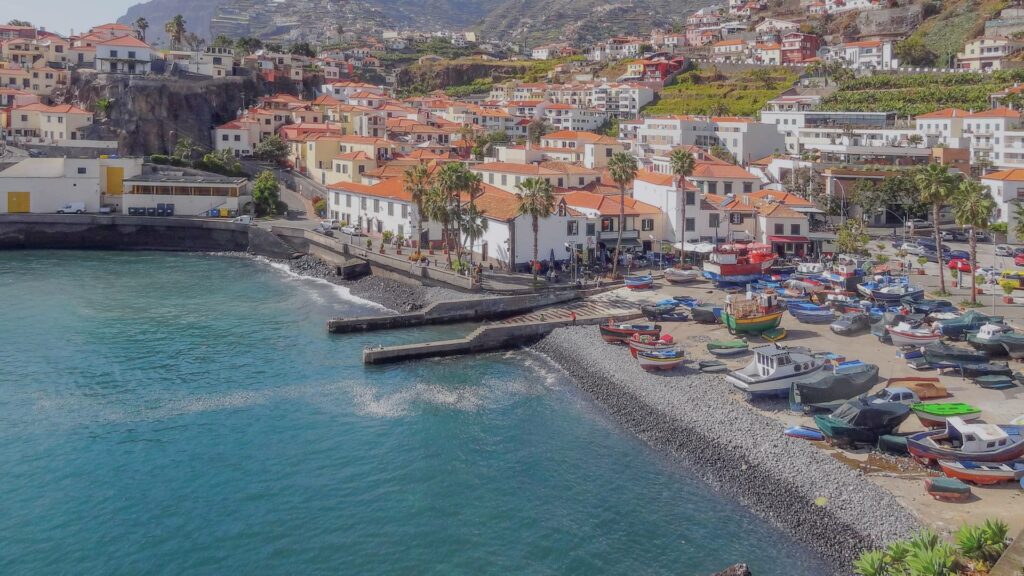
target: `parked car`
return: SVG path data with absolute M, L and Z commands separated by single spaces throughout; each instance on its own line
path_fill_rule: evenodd
M 916 255 L 920 255 L 922 248 L 918 243 L 914 242 L 906 242 L 899 246 L 899 250 L 904 251 L 908 254 Z
M 965 241 L 968 239 L 966 234 L 960 231 L 952 230 L 947 230 L 942 232 L 940 236 L 942 240 L 951 241 L 956 241 L 960 242 Z
M 325 222 L 320 222 L 314 229 L 315 232 L 318 232 L 327 236 L 333 236 L 333 232 L 329 224 Z
M 365 235 L 359 227 L 350 225 L 342 227 L 340 231 L 345 234 L 352 236 L 356 236 L 356 237 Z
M 963 272 L 968 273 L 973 272 L 969 261 L 959 258 L 955 258 L 950 260 L 947 266 L 951 270 L 956 270 L 959 272 Z
M 891 388 L 885 388 L 870 397 L 871 404 L 877 404 L 889 402 L 895 402 L 909 406 L 921 402 L 915 392 L 905 387 L 893 387 Z
M 1014 264 L 1018 266 L 1024 266 L 1024 253 L 1019 253 L 1014 256 Z
M 927 228 L 929 225 L 928 221 L 918 218 L 906 220 L 906 227 L 909 228 L 918 229 Z
M 984 231 L 979 230 L 974 232 L 975 238 L 977 242 L 981 242 L 983 243 L 987 242 L 991 242 L 991 237 L 988 233 Z
M 969 252 L 962 250 L 950 250 L 944 253 L 950 259 L 956 259 L 969 260 L 970 256 Z
M 113 205 L 105 204 L 106 205 L 101 205 L 98 211 L 99 214 L 115 214 L 115 208 Z
M 323 219 L 320 223 L 326 225 L 328 229 L 338 229 L 339 222 L 335 219 Z
M 241 215 L 234 218 L 231 222 L 238 223 L 246 224 L 250 225 L 253 224 L 254 220 L 252 215 Z
M 1024 247 L 1018 247 L 1013 250 L 1012 256 L 1016 256 L 1020 254 L 1024 254 Z
M 996 246 L 994 251 L 996 256 L 1014 256 L 1014 249 L 1010 246 L 1005 244 L 1001 244 Z
M 84 202 L 74 202 L 63 205 L 64 206 L 57 210 L 57 214 L 71 214 L 69 213 L 81 214 L 86 212 L 86 206 Z

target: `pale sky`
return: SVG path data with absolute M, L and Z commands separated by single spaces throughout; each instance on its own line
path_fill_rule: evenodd
M 27 20 L 34 24 L 66 36 L 73 27 L 76 33 L 97 25 L 114 21 L 125 13 L 128 7 L 138 3 L 143 0 L 0 0 L 0 21 L 5 23 L 12 19 Z

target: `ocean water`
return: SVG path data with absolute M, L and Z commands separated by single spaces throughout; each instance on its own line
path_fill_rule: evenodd
M 365 314 L 378 307 L 324 282 L 297 278 L 280 267 L 244 258 L 208 254 L 0 251 L 0 536 L 0 574 L 648 574 L 705 575 L 739 560 L 750 563 L 758 576 L 816 574 L 824 569 L 788 538 L 695 480 L 617 426 L 540 355 L 518 352 L 364 368 L 359 357 L 363 345 L 429 339 L 459 330 L 451 327 L 345 336 L 327 335 L 324 322 L 331 316 Z

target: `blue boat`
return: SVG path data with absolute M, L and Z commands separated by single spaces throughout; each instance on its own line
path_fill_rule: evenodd
M 625 286 L 631 290 L 653 288 L 653 277 L 650 275 L 645 275 L 641 276 L 627 276 L 624 281 Z
M 834 311 L 830 308 L 802 302 L 791 302 L 788 307 L 789 313 L 802 323 L 813 324 L 829 324 L 833 322 L 835 318 Z
M 790 437 L 804 439 L 812 441 L 824 441 L 824 434 L 818 429 L 806 426 L 793 426 L 785 429 L 784 434 L 785 435 Z
M 860 293 L 880 304 L 899 305 L 903 299 L 917 300 L 922 298 L 924 293 L 923 288 L 910 284 L 905 277 L 883 277 L 876 281 L 868 281 L 858 284 L 857 288 Z

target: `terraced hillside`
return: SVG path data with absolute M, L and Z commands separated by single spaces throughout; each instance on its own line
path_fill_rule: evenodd
M 904 116 L 922 114 L 949 107 L 973 110 L 989 108 L 989 95 L 1009 87 L 1015 83 L 1024 81 L 1024 70 L 998 71 L 990 74 L 969 73 L 879 75 L 855 79 L 843 83 L 837 91 L 823 101 L 822 109 L 832 111 L 892 111 Z
M 769 99 L 774 98 L 792 86 L 797 77 L 793 70 L 782 68 L 762 68 L 725 75 L 712 66 L 703 70 L 687 72 L 678 76 L 675 83 L 663 89 L 660 99 L 644 108 L 643 113 L 649 115 L 678 114 L 704 114 L 750 116 L 756 115 Z

